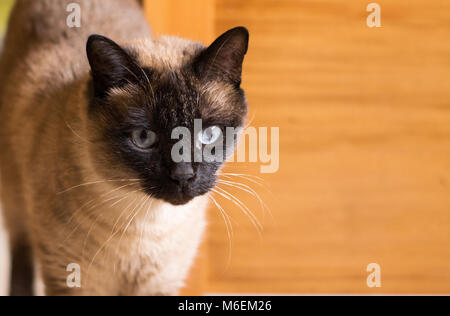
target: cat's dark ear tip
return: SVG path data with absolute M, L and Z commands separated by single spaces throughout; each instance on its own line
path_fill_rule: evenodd
M 249 37 L 249 33 L 248 29 L 244 26 L 237 26 L 239 27 L 235 27 L 233 30 L 237 31 L 241 33 L 247 37 Z
M 89 36 L 89 37 L 86 45 L 88 52 L 90 48 L 95 47 L 96 47 L 95 44 L 97 44 L 97 47 L 117 47 L 118 45 L 111 39 L 102 35 L 97 34 L 93 34 Z
M 86 49 L 89 59 L 98 55 L 98 54 L 102 55 L 105 49 L 110 49 L 119 47 L 114 41 L 104 36 L 96 34 L 93 34 L 89 36 L 89 37 L 86 44 Z
M 228 33 L 237 34 L 241 35 L 242 37 L 248 41 L 248 40 L 250 36 L 249 32 L 247 28 L 243 26 L 238 26 L 228 31 Z
M 248 45 L 250 36 L 249 32 L 247 28 L 243 26 L 239 26 L 232 29 L 227 32 L 229 35 L 236 36 L 242 39 L 243 42 L 245 46 L 244 50 L 244 54 L 246 54 L 248 49 Z
M 90 35 L 87 41 L 87 45 L 88 47 L 93 43 L 97 41 L 111 42 L 112 41 L 108 38 L 104 36 L 97 34 L 94 34 Z

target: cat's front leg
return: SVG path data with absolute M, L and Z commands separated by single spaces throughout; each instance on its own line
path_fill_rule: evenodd
M 101 282 L 97 282 L 97 280 L 92 280 L 92 282 L 88 282 L 86 275 L 80 274 L 80 283 L 78 284 L 76 275 L 77 271 L 68 271 L 64 268 L 64 264 L 61 264 L 57 269 L 52 265 L 42 268 L 42 275 L 44 286 L 44 292 L 45 296 L 105 296 L 118 295 L 113 290 L 114 287 L 107 286 Z
M 66 247 L 53 247 L 51 243 L 47 242 L 37 247 L 38 249 L 36 258 L 39 269 L 38 273 L 40 281 L 42 284 L 42 294 L 46 296 L 90 296 L 107 295 L 110 293 L 103 293 L 101 289 L 111 289 L 94 278 L 90 283 L 86 272 L 88 269 L 84 267 L 83 262 L 79 257 L 72 255 L 73 249 Z M 92 273 L 94 276 L 100 274 L 93 270 Z

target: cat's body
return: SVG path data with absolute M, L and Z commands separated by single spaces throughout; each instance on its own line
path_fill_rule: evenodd
M 100 38 L 95 38 L 87 46 L 94 78 L 94 89 L 85 52 L 87 38 L 94 33 L 104 34 L 121 44 L 129 43 L 137 61 L 144 66 L 159 70 L 162 78 L 165 72 L 176 71 L 205 48 L 201 44 L 174 38 L 151 39 L 149 29 L 136 0 L 78 0 L 82 10 L 81 28 L 69 28 L 66 23 L 68 0 L 19 0 L 13 13 L 0 66 L 0 143 L 1 197 L 13 255 L 13 293 L 30 294 L 28 285 L 32 277 L 33 263 L 37 263 L 44 282 L 46 295 L 172 295 L 177 293 L 182 285 L 200 242 L 205 225 L 205 212 L 208 199 L 204 192 L 194 195 L 184 202 L 167 203 L 165 198 L 154 199 L 141 178 L 140 163 L 128 167 L 122 166 L 117 157 L 111 158 L 114 151 L 105 144 L 99 130 L 115 124 L 96 112 L 101 105 L 90 111 L 93 104 L 107 102 L 121 104 L 121 98 L 130 99 L 143 93 L 132 94 L 136 87 L 121 83 L 108 90 L 107 96 L 98 94 L 97 61 L 96 49 L 102 45 L 113 45 Z M 77 281 L 72 273 L 77 271 L 72 264 L 81 266 L 81 288 L 69 286 L 66 281 Z M 137 78 L 132 65 L 127 68 Z M 203 94 L 208 94 L 209 89 L 203 88 Z

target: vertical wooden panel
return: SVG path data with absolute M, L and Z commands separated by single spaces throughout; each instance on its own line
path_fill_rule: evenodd
M 421 1 L 417 0 L 375 1 L 381 5 L 382 28 L 369 28 L 366 24 L 368 1 L 314 0 L 217 0 L 217 30 L 222 31 L 241 24 L 250 28 L 251 42 L 244 69 L 243 87 L 247 91 L 250 107 L 256 114 L 253 126 L 280 126 L 280 171 L 266 177 L 275 198 L 272 208 L 274 220 L 266 221 L 264 235 L 260 240 L 249 222 L 242 220 L 235 227 L 234 249 L 231 266 L 225 269 L 228 243 L 221 220 L 218 216 L 211 229 L 209 290 L 213 292 L 252 293 L 450 293 L 450 40 L 450 2 L 437 0 Z M 370 289 L 366 284 L 366 266 L 372 262 L 381 264 L 382 287 Z M 221 200 L 227 211 L 235 212 L 236 206 Z M 251 173 L 257 171 L 236 166 L 236 172 Z M 257 211 L 257 204 L 247 200 L 251 210 Z M 245 200 L 242 191 L 237 197 Z

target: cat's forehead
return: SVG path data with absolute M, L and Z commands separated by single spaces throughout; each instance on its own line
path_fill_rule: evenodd
M 134 56 L 142 67 L 147 67 L 155 70 L 161 73 L 171 72 L 176 71 L 194 59 L 205 46 L 201 43 L 170 36 L 162 36 L 154 39 L 147 39 L 139 40 L 131 44 L 130 47 L 135 55 Z
M 162 123 L 182 124 L 186 125 L 195 118 L 201 118 L 207 121 L 239 122 L 246 114 L 246 104 L 244 94 L 230 82 L 213 78 L 200 79 L 187 65 L 191 64 L 200 52 L 204 51 L 205 46 L 199 43 L 174 37 L 163 36 L 156 39 L 150 39 L 140 40 L 127 47 L 143 71 L 147 72 L 148 77 L 141 80 L 140 85 L 131 85 L 110 91 L 110 96 L 122 104 L 124 108 L 130 106 L 134 107 L 147 103 L 152 104 L 152 108 L 160 115 L 157 119 Z M 145 90 L 145 99 L 140 88 L 149 86 Z

